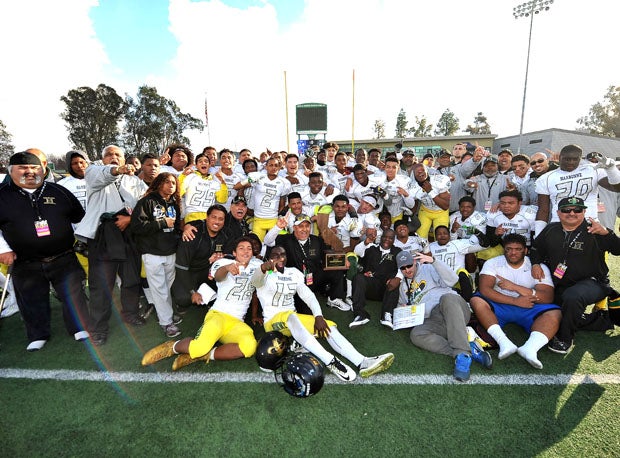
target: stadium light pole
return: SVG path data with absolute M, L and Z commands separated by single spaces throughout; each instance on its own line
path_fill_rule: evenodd
M 513 8 L 513 15 L 515 19 L 522 17 L 530 17 L 530 23 L 526 66 L 521 116 L 519 137 L 517 153 L 521 152 L 525 106 L 527 89 L 531 43 L 533 23 L 534 16 L 538 14 L 542 11 L 548 11 L 554 0 L 532 0 L 521 4 Z

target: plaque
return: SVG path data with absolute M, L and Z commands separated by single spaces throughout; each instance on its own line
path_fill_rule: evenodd
M 325 253 L 325 265 L 324 270 L 328 271 L 331 270 L 347 270 L 346 263 L 346 253 Z

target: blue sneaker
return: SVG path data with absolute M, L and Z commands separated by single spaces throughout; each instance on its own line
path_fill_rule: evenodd
M 493 364 L 491 355 L 480 346 L 476 341 L 470 342 L 471 354 L 472 360 L 482 365 L 484 368 L 491 369 Z
M 466 353 L 461 353 L 456 356 L 455 361 L 455 365 L 453 375 L 455 379 L 459 381 L 464 382 L 468 381 L 470 377 L 470 368 L 472 359 L 470 355 Z

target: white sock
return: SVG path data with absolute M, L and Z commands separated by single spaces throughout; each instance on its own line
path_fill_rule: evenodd
M 210 352 L 209 357 L 210 360 L 215 360 L 215 352 L 217 348 L 218 347 L 214 347 Z
M 493 324 L 486 330 L 496 341 L 500 347 L 498 355 L 499 359 L 504 359 L 513 354 L 517 351 L 517 347 L 506 335 L 498 324 Z
M 346 297 L 351 297 L 352 295 L 352 281 L 347 279 L 346 282 L 347 286 L 346 287 Z
M 327 338 L 327 340 L 330 345 L 335 351 L 343 356 L 350 361 L 356 366 L 360 365 L 364 359 L 364 356 L 356 350 L 353 346 L 339 331 L 335 326 L 330 327 L 330 333 Z
M 542 363 L 538 360 L 537 355 L 537 351 L 541 348 L 548 343 L 549 339 L 542 333 L 538 331 L 532 331 L 529 338 L 522 346 L 518 348 L 518 354 L 525 359 L 534 367 L 538 369 L 542 369 L 543 367 Z
M 333 360 L 334 356 L 322 347 L 322 346 L 318 341 L 303 325 L 296 314 L 290 314 L 287 320 L 287 326 L 289 329 L 293 338 L 303 347 L 318 358 L 325 364 L 328 365 Z

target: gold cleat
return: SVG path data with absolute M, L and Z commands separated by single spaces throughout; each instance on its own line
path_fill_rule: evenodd
M 179 354 L 175 359 L 172 365 L 172 370 L 175 371 L 200 360 L 205 361 L 206 364 L 210 361 L 209 354 L 196 358 L 191 358 L 189 354 Z
M 359 374 L 363 377 L 368 377 L 383 371 L 387 370 L 392 364 L 394 360 L 394 355 L 391 353 L 387 353 L 379 356 L 365 358 L 360 366 Z
M 146 352 L 142 359 L 142 365 L 145 366 L 150 365 L 161 360 L 172 356 L 175 354 L 173 348 L 176 342 L 171 340 L 159 345 L 153 348 Z

